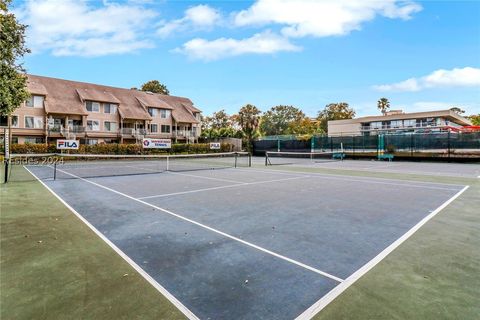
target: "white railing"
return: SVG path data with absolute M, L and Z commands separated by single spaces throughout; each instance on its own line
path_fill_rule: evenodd
M 431 124 L 425 123 L 416 123 L 418 124 L 406 125 L 393 125 L 371 126 L 362 126 L 362 131 L 384 130 L 393 129 L 402 129 L 423 128 L 433 128 L 442 126 L 435 123 Z

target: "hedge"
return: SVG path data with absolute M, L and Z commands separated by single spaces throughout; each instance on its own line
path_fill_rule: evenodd
M 206 153 L 223 152 L 231 152 L 233 149 L 233 144 L 223 143 L 222 142 L 220 150 L 211 150 L 209 143 L 202 143 L 198 144 L 172 144 L 172 149 L 143 149 L 141 145 L 135 144 L 107 144 L 85 145 L 80 145 L 79 150 L 70 150 L 70 154 L 125 154 L 129 155 L 136 154 L 183 154 L 187 153 L 192 154 Z M 49 145 L 43 144 L 34 144 L 27 143 L 23 144 L 12 144 L 10 148 L 10 153 L 15 154 L 29 154 L 54 153 L 59 152 L 53 144 Z

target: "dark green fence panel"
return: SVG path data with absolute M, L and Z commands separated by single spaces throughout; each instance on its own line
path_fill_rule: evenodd
M 317 152 L 340 151 L 343 145 L 343 150 L 350 156 L 366 156 L 375 157 L 380 152 L 394 153 L 396 157 L 459 157 L 480 158 L 480 132 L 467 132 L 463 133 L 451 132 L 435 133 L 393 134 L 383 135 L 384 149 L 379 151 L 379 135 L 351 136 L 339 136 L 335 137 L 321 136 L 315 136 L 308 140 L 295 139 L 292 137 L 288 138 L 284 136 L 280 139 L 265 139 L 254 142 L 254 151 L 255 155 L 264 155 L 265 151 L 275 151 L 304 152 L 316 151 Z

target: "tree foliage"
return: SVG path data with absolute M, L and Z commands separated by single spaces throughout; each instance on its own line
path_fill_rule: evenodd
M 320 127 L 320 122 L 318 121 L 312 121 L 310 118 L 306 117 L 305 118 L 291 122 L 289 124 L 287 131 L 288 134 L 299 135 L 310 135 L 324 133 L 324 132 Z
M 454 107 L 450 108 L 450 110 L 455 112 L 456 113 L 460 115 L 465 113 L 465 110 L 464 110 L 459 107 Z
M 478 114 L 469 116 L 468 118 L 469 118 L 473 125 L 478 126 L 480 126 L 480 113 Z
M 29 96 L 27 89 L 27 79 L 24 68 L 19 60 L 26 54 L 30 52 L 25 45 L 25 36 L 26 26 L 18 22 L 14 14 L 8 12 L 8 7 L 10 4 L 11 0 L 0 0 L 0 57 L 1 61 L 0 80 L 0 115 L 9 115 L 25 101 Z
M 229 137 L 234 137 L 241 138 L 242 135 L 238 128 L 235 125 L 235 120 L 233 116 L 229 116 L 223 109 L 213 113 L 212 116 L 202 117 L 202 136 L 210 138 Z
M 382 114 L 386 114 L 386 113 L 390 107 L 390 103 L 388 99 L 383 97 L 384 98 L 380 98 L 377 102 L 377 107 L 381 112 Z
M 250 104 L 247 104 L 239 110 L 238 114 L 234 116 L 235 121 L 239 126 L 241 130 L 246 141 L 247 149 L 251 151 L 253 144 L 253 140 L 258 133 L 258 131 L 260 120 L 261 111 L 255 106 Z
M 305 118 L 305 114 L 299 109 L 293 106 L 280 105 L 271 108 L 271 109 L 264 113 L 261 120 L 260 127 L 261 132 L 265 135 L 278 135 L 287 134 L 289 126 L 292 122 L 299 122 Z
M 165 85 L 161 83 L 157 80 L 151 80 L 141 85 L 141 91 L 147 91 L 160 94 L 169 95 L 169 91 Z
M 331 103 L 326 105 L 324 109 L 318 112 L 317 120 L 320 122 L 320 129 L 324 132 L 328 132 L 328 121 L 335 120 L 339 120 L 350 119 L 354 118 L 356 112 L 351 108 L 350 108 L 348 103 L 344 102 L 338 103 Z

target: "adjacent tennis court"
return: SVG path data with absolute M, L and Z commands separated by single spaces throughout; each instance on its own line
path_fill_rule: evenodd
M 293 172 L 248 166 L 250 160 L 234 155 L 217 158 L 191 161 L 172 158 L 161 165 L 150 159 L 93 159 L 81 162 L 71 160 L 61 164 L 24 164 L 26 168 L 66 204 L 105 241 L 129 262 L 156 288 L 164 294 L 189 318 L 214 319 L 309 319 L 406 239 L 415 231 L 467 189 L 466 185 L 375 178 L 316 173 Z
M 268 151 L 265 157 L 255 157 L 254 163 L 262 165 L 273 166 L 285 166 L 308 167 L 338 170 L 345 170 L 377 172 L 425 175 L 453 177 L 457 177 L 476 178 L 480 177 L 480 165 L 478 163 L 466 163 L 430 162 L 426 161 L 422 162 L 402 161 L 380 161 L 371 159 L 365 160 L 354 160 L 346 158 L 343 152 L 273 152 Z

